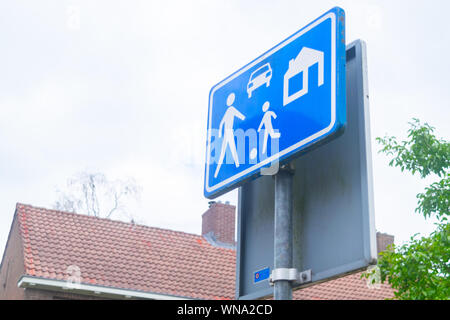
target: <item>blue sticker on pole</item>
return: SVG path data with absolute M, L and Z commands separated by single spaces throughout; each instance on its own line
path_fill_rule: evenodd
M 259 175 L 271 175 L 277 172 L 278 166 L 338 135 L 346 125 L 345 54 L 345 12 L 337 7 L 329 11 L 224 80 L 213 87 L 210 92 L 208 118 L 204 194 L 209 198 L 216 197 Z
M 269 279 L 270 275 L 270 268 L 268 267 L 261 270 L 254 272 L 254 283 L 256 283 Z

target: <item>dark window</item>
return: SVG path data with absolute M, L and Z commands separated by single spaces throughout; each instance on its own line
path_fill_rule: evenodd
M 268 66 L 266 65 L 264 66 L 260 69 L 255 72 L 252 76 L 252 79 L 256 79 L 255 78 L 269 70 Z

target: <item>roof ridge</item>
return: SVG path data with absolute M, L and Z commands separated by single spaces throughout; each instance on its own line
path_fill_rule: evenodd
M 128 226 L 135 226 L 152 229 L 156 229 L 164 231 L 172 232 L 177 233 L 184 234 L 201 238 L 205 238 L 203 236 L 198 234 L 164 228 L 153 226 L 149 226 L 147 225 L 128 222 L 106 218 L 93 216 L 85 214 L 55 209 L 49 209 L 44 207 L 36 206 L 28 204 L 20 203 L 16 203 L 16 207 L 18 210 L 20 205 L 21 206 L 48 211 L 60 213 L 69 215 L 73 215 L 79 217 L 84 217 L 88 219 L 95 219 L 103 221 L 108 221 L 113 223 L 117 223 L 124 224 Z

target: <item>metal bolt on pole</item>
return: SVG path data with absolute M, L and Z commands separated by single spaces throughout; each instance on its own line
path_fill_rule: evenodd
M 275 213 L 274 236 L 274 269 L 292 268 L 293 260 L 293 242 L 292 219 L 292 189 L 294 169 L 292 165 L 287 165 L 280 168 L 279 172 L 275 176 Z M 274 281 L 274 300 L 292 300 L 292 288 L 291 281 L 287 280 Z

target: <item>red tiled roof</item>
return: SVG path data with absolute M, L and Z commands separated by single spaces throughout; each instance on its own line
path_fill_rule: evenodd
M 368 287 L 366 278 L 361 279 L 361 272 L 335 279 L 311 286 L 293 292 L 293 298 L 300 300 L 381 300 L 394 297 L 394 290 L 387 284 L 379 284 Z
M 81 269 L 81 283 L 91 284 L 184 297 L 191 297 L 201 299 L 234 299 L 235 267 L 235 250 L 216 247 L 210 244 L 202 237 L 197 235 L 109 220 L 83 215 L 33 207 L 28 205 L 18 204 L 16 210 L 23 240 L 26 275 L 66 281 L 69 275 L 67 268 L 73 264 Z
M 82 215 L 17 204 L 17 214 L 23 242 L 26 275 L 57 280 L 68 280 L 68 266 L 80 267 L 82 283 L 199 299 L 235 299 L 235 266 L 236 254 L 235 250 L 211 245 L 202 236 Z M 294 292 L 294 299 L 382 299 L 393 296 L 393 290 L 387 285 L 381 285 L 380 289 L 368 289 L 365 279 L 360 279 L 360 274 L 354 274 L 299 290 Z

